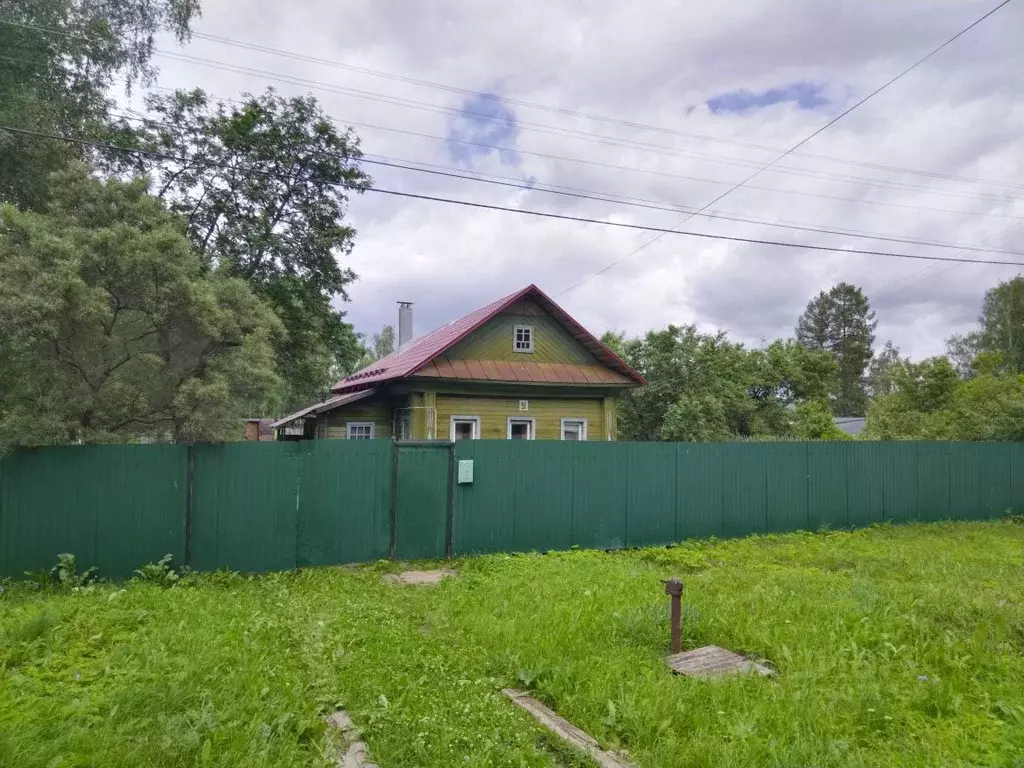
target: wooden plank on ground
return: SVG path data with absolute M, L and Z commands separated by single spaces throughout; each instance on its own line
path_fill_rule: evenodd
M 634 764 L 626 761 L 613 753 L 602 750 L 598 742 L 589 735 L 560 716 L 535 698 L 524 692 L 513 689 L 503 689 L 502 693 L 510 699 L 518 706 L 530 713 L 540 724 L 571 745 L 593 758 L 601 768 L 636 768 Z

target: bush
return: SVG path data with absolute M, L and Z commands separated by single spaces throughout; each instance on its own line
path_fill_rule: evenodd
M 169 553 L 155 563 L 149 563 L 134 571 L 135 575 L 132 581 L 153 583 L 168 587 L 176 586 L 184 573 L 184 569 L 176 569 L 173 565 L 173 555 Z
M 25 574 L 30 581 L 41 587 L 54 586 L 67 589 L 80 587 L 99 582 L 98 568 L 93 566 L 78 574 L 75 555 L 70 553 L 62 553 L 57 555 L 57 563 L 47 571 L 26 571 Z

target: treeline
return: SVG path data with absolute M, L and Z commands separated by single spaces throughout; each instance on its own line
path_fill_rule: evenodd
M 0 81 L 0 123 L 17 130 L 0 130 L 0 448 L 14 444 L 119 441 L 152 438 L 208 440 L 240 437 L 243 417 L 272 414 L 322 398 L 335 378 L 352 371 L 366 350 L 334 303 L 356 276 L 343 265 L 356 233 L 345 221 L 348 195 L 366 190 L 371 180 L 359 167 L 359 141 L 352 131 L 337 128 L 314 98 L 241 94 L 231 104 L 215 103 L 200 89 L 148 96 L 141 117 L 120 114 L 108 95 L 115 84 L 145 89 L 155 76 L 150 61 L 157 34 L 186 40 L 200 9 L 196 0 L 43 0 L 4 4 L 0 41 L 5 60 Z
M 947 340 L 948 354 L 915 362 L 903 356 L 890 341 L 874 352 L 877 320 L 862 289 L 843 282 L 813 298 L 796 324 L 794 337 L 754 348 L 729 340 L 725 333 L 705 334 L 690 326 L 651 331 L 637 339 L 610 332 L 602 339 L 648 379 L 649 386 L 624 394 L 619 405 L 620 438 L 630 440 L 853 439 L 836 425 L 835 417 L 867 417 L 862 439 L 1024 440 L 1024 276 L 1001 283 L 986 293 L 977 328 Z

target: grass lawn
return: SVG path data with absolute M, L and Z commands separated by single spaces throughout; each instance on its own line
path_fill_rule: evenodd
M 170 589 L 143 583 L 41 591 L 26 584 L 8 584 L 0 600 L 0 765 L 22 768 L 88 766 L 329 766 L 334 756 L 322 716 L 340 705 L 348 709 L 381 766 L 587 766 L 553 742 L 498 692 L 506 685 L 528 688 L 607 747 L 628 750 L 638 766 L 1024 766 L 1024 526 L 1006 522 L 877 527 L 859 531 L 771 536 L 614 553 L 584 552 L 480 557 L 456 561 L 460 576 L 434 587 L 405 587 L 381 582 L 381 573 L 395 565 L 312 569 L 253 577 L 213 573 Z M 658 580 L 679 574 L 685 580 L 684 646 L 716 644 L 766 659 L 779 671 L 776 680 L 742 676 L 709 682 L 672 677 L 661 662 L 668 645 L 668 601 Z

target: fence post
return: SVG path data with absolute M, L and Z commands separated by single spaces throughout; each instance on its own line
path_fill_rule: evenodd
M 193 498 L 194 494 L 194 476 L 195 456 L 194 443 L 188 443 L 186 449 L 186 492 L 185 519 L 184 566 L 191 566 L 192 557 Z
M 392 442 L 392 468 L 391 491 L 390 523 L 389 544 L 389 559 L 395 560 L 396 556 L 397 536 L 397 513 L 399 469 L 399 452 L 398 441 L 393 439 Z
M 447 480 L 446 519 L 445 548 L 446 558 L 451 559 L 453 556 L 453 551 L 454 495 L 455 476 L 456 458 L 456 441 L 451 441 L 449 448 L 449 454 Z

